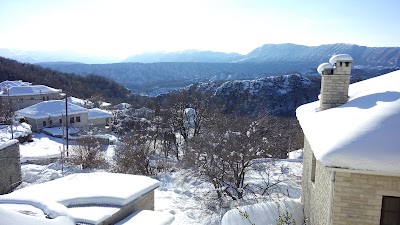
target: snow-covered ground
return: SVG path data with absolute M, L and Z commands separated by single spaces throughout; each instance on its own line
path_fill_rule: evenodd
M 211 184 L 201 181 L 193 177 L 185 170 L 177 170 L 173 172 L 166 172 L 158 174 L 157 178 L 160 182 L 160 188 L 156 189 L 155 194 L 155 211 L 171 213 L 175 216 L 174 225 L 197 225 L 204 224 L 215 225 L 220 224 L 223 214 L 230 209 L 229 205 L 225 208 L 217 209 L 210 209 L 206 203 L 206 192 L 210 192 Z M 30 159 L 37 159 L 59 157 L 62 149 L 62 139 L 40 134 L 33 133 L 33 142 L 20 144 L 22 162 L 22 177 L 23 181 L 19 188 L 41 183 L 64 176 L 71 174 L 91 171 L 83 171 L 71 165 L 62 165 L 59 161 L 46 165 L 39 165 L 25 162 Z M 294 199 L 300 198 L 300 184 L 302 168 L 302 155 L 300 150 L 289 155 L 290 159 L 273 161 L 274 168 L 271 172 L 272 177 L 278 178 L 282 180 L 274 191 L 277 192 L 282 192 Z M 256 182 L 261 178 L 254 172 L 249 174 L 249 179 Z M 271 163 L 265 160 L 266 165 Z M 108 156 L 113 157 L 110 152 Z M 113 152 L 112 146 L 110 151 Z

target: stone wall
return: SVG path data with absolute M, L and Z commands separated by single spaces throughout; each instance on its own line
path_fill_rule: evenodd
M 0 149 L 0 194 L 4 194 L 9 192 L 19 185 L 21 181 L 21 176 L 20 155 L 19 146 L 18 142 L 4 148 Z
M 320 106 L 321 110 L 332 108 L 343 104 L 348 101 L 348 94 L 350 79 L 350 75 L 322 75 L 321 82 L 321 87 Z
M 333 225 L 379 225 L 380 221 L 382 202 L 382 196 L 391 196 L 400 197 L 400 177 L 382 176 L 340 172 L 336 172 L 335 189 L 334 193 L 333 214 Z
M 330 193 L 330 174 L 320 162 L 316 160 L 315 175 L 315 182 L 312 182 L 311 179 L 312 161 L 313 153 L 309 144 L 305 137 L 304 144 L 303 173 L 302 182 L 302 201 L 304 209 L 304 215 L 307 221 L 307 225 L 324 225 L 328 224 L 329 197 Z
M 137 211 L 142 210 L 154 210 L 154 190 L 153 190 L 138 198 L 124 206 L 118 211 L 108 218 L 101 222 L 100 223 L 99 225 L 110 225 L 114 224 L 118 222 Z

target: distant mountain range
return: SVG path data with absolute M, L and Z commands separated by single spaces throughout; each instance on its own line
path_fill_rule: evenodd
M 138 62 L 143 63 L 166 62 L 202 62 L 225 63 L 241 63 L 248 62 L 255 63 L 278 62 L 301 62 L 318 63 L 327 62 L 330 57 L 335 54 L 350 54 L 355 60 L 355 65 L 382 66 L 400 66 L 400 47 L 369 47 L 352 44 L 331 44 L 316 46 L 308 46 L 292 44 L 267 44 L 255 49 L 246 55 L 242 55 L 235 53 L 228 53 L 191 50 L 178 52 L 164 53 L 147 53 L 129 57 L 123 62 Z
M 227 63 L 236 61 L 242 59 L 243 55 L 236 53 L 213 52 L 211 51 L 187 50 L 186 51 L 174 52 L 163 52 L 145 53 L 138 55 L 130 56 L 122 62 L 137 62 L 144 63 L 165 62 L 199 62 L 222 63 Z
M 38 51 L 30 50 L 28 51 L 12 49 L 0 48 L 0 56 L 16 60 L 20 62 L 29 63 L 55 62 L 63 62 L 86 63 L 109 63 L 116 62 L 121 61 L 111 57 L 97 56 L 93 56 L 81 54 L 75 52 L 67 51 Z
M 331 44 L 316 46 L 308 46 L 293 44 L 266 44 L 255 49 L 246 55 L 235 53 L 214 52 L 210 51 L 190 50 L 175 52 L 161 52 L 145 53 L 131 56 L 122 61 L 112 57 L 94 56 L 84 55 L 68 51 L 27 51 L 8 49 L 0 49 L 0 56 L 13 59 L 22 62 L 34 63 L 51 62 L 75 62 L 93 64 L 107 63 L 126 62 L 152 63 L 161 62 L 197 62 L 220 63 L 240 63 L 249 62 L 254 63 L 277 62 L 309 62 L 318 63 L 325 62 L 334 54 L 338 54 L 342 53 L 349 54 L 354 58 L 354 65 L 373 66 L 400 66 L 400 47 L 369 47 L 352 44 L 346 44 L 341 43 L 337 44 Z
M 255 49 L 241 59 L 240 62 L 267 62 L 288 61 L 317 62 L 315 63 L 327 62 L 330 57 L 335 54 L 348 54 L 352 56 L 354 60 L 354 65 L 373 66 L 400 66 L 400 47 L 369 47 L 352 44 L 331 44 L 316 46 L 308 46 L 292 44 L 267 44 Z
M 361 75 L 363 79 L 382 74 L 382 71 L 386 72 L 400 67 L 400 47 L 369 47 L 342 43 L 316 46 L 308 46 L 292 44 L 267 44 L 255 49 L 245 56 L 235 53 L 228 53 L 191 50 L 168 53 L 149 53 L 128 57 L 123 63 L 101 64 L 83 64 L 84 60 L 80 60 L 72 54 L 68 60 L 64 57 L 56 61 L 56 56 L 51 56 L 44 54 L 35 54 L 35 52 L 25 52 L 21 54 L 17 52 L 7 51 L 0 49 L 0 55 L 7 53 L 6 57 L 21 60 L 47 62 L 38 64 L 42 66 L 64 72 L 80 74 L 81 75 L 96 74 L 107 77 L 124 85 L 135 93 L 154 95 L 186 86 L 198 82 L 223 81 L 241 79 L 251 79 L 282 74 L 297 73 L 304 75 L 317 75 L 316 69 L 319 64 L 327 61 L 333 54 L 346 53 L 353 57 L 354 75 Z M 94 59 L 86 59 L 86 61 L 97 61 Z

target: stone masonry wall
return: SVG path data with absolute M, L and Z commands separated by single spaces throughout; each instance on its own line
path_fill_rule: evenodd
M 302 184 L 302 201 L 304 209 L 304 214 L 307 220 L 307 225 L 324 225 L 328 224 L 329 197 L 330 187 L 330 174 L 320 162 L 316 160 L 315 178 L 315 182 L 311 182 L 312 159 L 313 153 L 309 144 L 305 137 L 304 144 L 303 171 Z
M 0 149 L 0 194 L 4 194 L 9 192 L 21 183 L 21 178 L 20 155 L 18 142 L 10 146 Z
M 400 177 L 383 176 L 375 175 L 369 175 L 352 173 L 336 172 L 334 197 L 333 212 L 333 225 L 379 225 L 382 205 L 382 196 L 391 196 L 400 197 Z
M 153 190 L 133 201 L 124 206 L 118 211 L 103 221 L 98 224 L 100 225 L 110 225 L 114 224 L 118 222 L 137 211 L 142 210 L 154 210 L 154 190 Z
M 320 106 L 321 110 L 323 110 L 335 107 L 343 104 L 348 101 L 348 92 L 350 80 L 350 75 L 322 75 L 321 86 Z

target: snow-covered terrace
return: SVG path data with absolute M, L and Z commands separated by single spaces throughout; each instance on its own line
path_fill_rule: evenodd
M 0 197 L 0 217 L 14 217 L 19 220 L 27 219 L 27 216 L 20 213 L 17 215 L 15 211 L 19 212 L 23 211 L 27 214 L 31 214 L 30 219 L 41 221 L 35 224 L 73 224 L 78 223 L 99 224 L 107 220 L 118 218 L 117 221 L 139 210 L 141 206 L 145 210 L 154 207 L 154 199 L 153 192 L 159 185 L 159 181 L 143 176 L 100 172 L 88 173 L 74 174 L 51 181 L 26 187 Z M 61 222 L 59 223 L 52 223 L 46 216 Z M 150 193 L 150 200 L 146 198 Z M 23 223 L 9 223 L 12 224 L 25 224 Z

